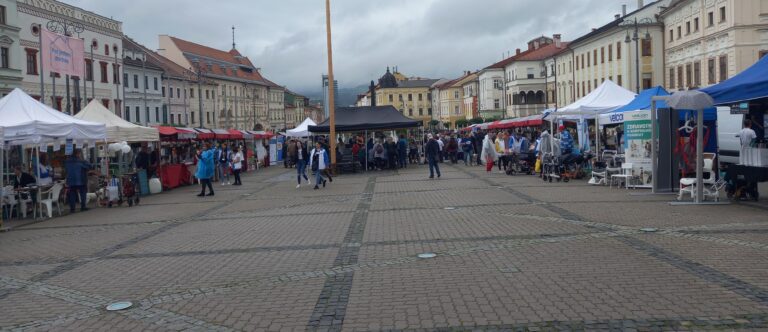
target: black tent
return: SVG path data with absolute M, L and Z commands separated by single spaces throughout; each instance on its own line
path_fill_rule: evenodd
M 335 114 L 335 123 L 336 131 L 341 132 L 346 132 L 370 130 L 379 130 L 396 129 L 420 127 L 422 123 L 421 121 L 408 118 L 401 114 L 397 109 L 392 106 L 378 106 L 374 107 L 347 107 L 337 108 Z M 326 133 L 330 131 L 329 119 L 315 126 L 309 126 L 309 131 L 315 133 Z

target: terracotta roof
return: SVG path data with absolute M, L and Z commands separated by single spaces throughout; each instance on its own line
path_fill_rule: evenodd
M 164 71 L 167 76 L 177 78 L 194 77 L 195 73 L 187 69 L 164 57 L 155 51 L 151 50 L 128 37 L 124 35 L 123 40 L 123 48 L 128 50 L 137 49 L 147 54 L 148 58 L 148 63 L 153 63 L 160 67 Z
M 224 51 L 201 45 L 174 37 L 169 37 L 174 44 L 179 48 L 190 61 L 194 61 L 197 57 L 208 58 L 203 60 L 203 70 L 206 76 L 229 78 L 253 82 L 279 87 L 279 85 L 265 79 L 253 65 L 250 60 L 246 57 L 241 56 L 237 50 Z
M 557 48 L 555 44 L 548 44 L 541 47 L 537 49 L 526 52 L 521 53 L 520 55 L 515 57 L 515 61 L 529 61 L 542 60 L 546 59 L 566 50 L 569 43 L 567 42 L 561 42 L 561 47 Z

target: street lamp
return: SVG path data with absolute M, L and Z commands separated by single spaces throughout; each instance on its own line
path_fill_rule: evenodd
M 645 40 L 650 40 L 652 39 L 647 26 L 648 25 L 656 23 L 653 19 L 647 18 L 637 19 L 636 17 L 631 20 L 625 20 L 618 26 L 627 27 L 627 33 L 625 39 L 625 43 L 630 44 L 633 40 L 635 43 L 636 50 L 635 65 L 636 93 L 640 94 L 640 60 L 639 31 L 641 24 L 646 26 Z M 630 30 L 633 30 L 632 36 L 630 36 Z

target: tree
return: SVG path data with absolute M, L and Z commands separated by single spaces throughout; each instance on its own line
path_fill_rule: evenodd
M 484 122 L 483 119 L 478 117 L 479 118 L 473 118 L 467 123 L 472 124 L 480 124 Z
M 466 127 L 469 123 L 469 121 L 465 119 L 460 119 L 456 121 L 455 124 L 457 128 L 462 128 Z
M 449 129 L 451 128 L 451 124 L 453 123 L 449 122 L 444 122 L 443 124 L 445 128 Z

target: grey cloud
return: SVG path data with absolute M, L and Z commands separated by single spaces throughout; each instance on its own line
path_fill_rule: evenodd
M 334 59 L 335 73 L 342 86 L 351 87 L 361 85 L 380 76 L 387 65 L 396 65 L 406 74 L 427 77 L 457 77 L 462 71 L 482 68 L 501 59 L 502 53 L 526 46 L 527 41 L 537 36 L 561 33 L 566 40 L 571 40 L 610 21 L 624 2 L 634 9 L 635 1 L 625 0 L 379 0 L 332 0 Z M 212 3 L 207 0 L 134 0 L 127 2 L 95 0 L 64 0 L 72 4 L 124 22 L 124 33 L 151 48 L 157 48 L 157 34 L 169 34 L 220 49 L 229 49 L 231 45 L 231 25 L 237 26 L 237 44 L 240 51 L 249 57 L 271 80 L 298 91 L 313 91 L 319 89 L 320 75 L 327 71 L 325 35 L 325 17 L 324 0 L 291 0 L 269 1 L 228 0 Z

